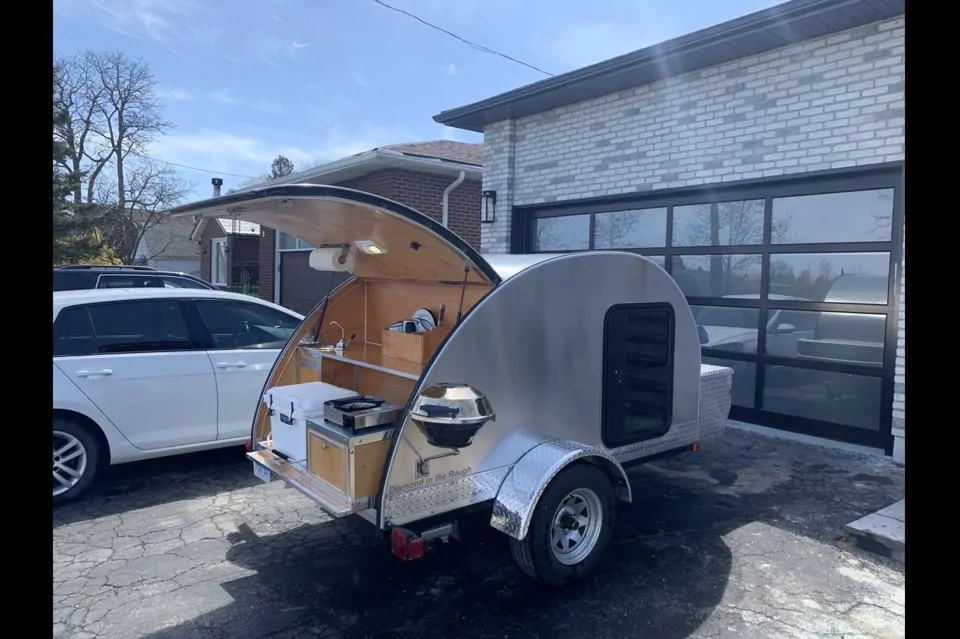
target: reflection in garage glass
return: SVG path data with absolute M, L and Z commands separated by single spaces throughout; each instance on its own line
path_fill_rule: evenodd
M 690 247 L 755 245 L 763 243 L 764 217 L 764 200 L 737 201 L 679 206 L 673 208 L 673 246 Z
M 881 378 L 854 375 L 845 373 L 778 366 L 766 366 L 763 400 L 764 410 L 870 430 L 879 430 L 881 402 Z
M 886 316 L 880 314 L 798 311 L 770 311 L 773 317 L 767 328 L 767 353 L 776 356 L 801 359 L 809 361 L 876 366 L 882 366 L 886 331 Z
M 843 303 L 887 304 L 887 289 L 890 261 L 890 253 L 809 253 L 805 254 L 771 254 L 770 281 L 770 293 L 799 297 L 809 300 Z
M 671 274 L 686 297 L 721 297 L 741 295 L 759 295 L 761 288 L 761 276 L 762 260 L 761 255 L 693 255 L 673 256 Z
M 594 222 L 594 249 L 619 249 L 649 247 L 664 247 L 666 243 L 667 209 L 663 208 L 597 213 Z
M 894 197 L 893 189 L 876 190 L 808 195 L 773 199 L 772 206 L 772 229 L 780 229 L 771 236 L 772 244 L 797 243 L 826 243 L 885 241 L 891 240 Z
M 579 215 L 537 219 L 534 231 L 534 250 L 542 252 L 577 250 L 585 250 L 589 248 L 590 232 L 590 215 Z
M 692 308 L 696 322 L 706 334 L 707 342 L 701 342 L 702 348 L 724 350 L 734 352 L 756 352 L 759 320 L 759 310 L 748 308 L 704 306 L 693 306 Z

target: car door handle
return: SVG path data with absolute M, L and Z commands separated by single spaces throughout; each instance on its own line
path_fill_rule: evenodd
M 113 374 L 113 371 L 109 369 L 103 369 L 99 370 L 80 370 L 75 373 L 77 377 L 81 377 L 86 378 L 86 377 L 103 376 L 108 376 Z
M 243 368 L 247 366 L 247 363 L 240 361 L 242 362 L 221 362 L 216 364 L 216 367 L 221 369 L 234 368 Z

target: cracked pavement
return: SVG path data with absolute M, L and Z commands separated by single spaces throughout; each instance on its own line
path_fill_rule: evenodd
M 53 550 L 54 638 L 224 638 L 369 637 L 398 639 L 427 636 L 492 637 L 567 637 L 750 638 L 893 638 L 904 636 L 904 566 L 853 548 L 842 537 L 844 524 L 903 498 L 904 470 L 891 462 L 730 430 L 722 441 L 708 448 L 631 470 L 635 503 L 620 506 L 614 542 L 601 569 L 588 581 L 560 592 L 542 589 L 525 578 L 511 560 L 506 538 L 475 517 L 465 523 L 462 542 L 443 545 L 427 558 L 406 564 L 394 558 L 375 527 L 356 517 L 333 521 L 302 495 L 278 482 L 260 484 L 240 450 L 223 450 L 115 467 L 93 493 L 54 511 Z

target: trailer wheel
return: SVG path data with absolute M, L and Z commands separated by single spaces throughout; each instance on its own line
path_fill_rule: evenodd
M 552 586 L 562 586 L 589 575 L 599 562 L 612 536 L 615 523 L 616 499 L 610 480 L 599 468 L 585 463 L 578 463 L 562 471 L 549 484 L 537 504 L 526 537 L 521 540 L 511 538 L 511 551 L 515 561 L 526 574 L 538 582 Z

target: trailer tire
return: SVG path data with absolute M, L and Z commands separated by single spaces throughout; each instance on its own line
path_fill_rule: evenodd
M 549 586 L 560 587 L 588 576 L 599 563 L 613 535 L 616 512 L 616 497 L 610 480 L 601 469 L 586 463 L 577 463 L 562 471 L 549 484 L 536 505 L 526 536 L 522 539 L 510 538 L 511 554 L 521 570 L 536 581 Z M 575 532 L 581 540 L 570 547 L 561 532 Z

